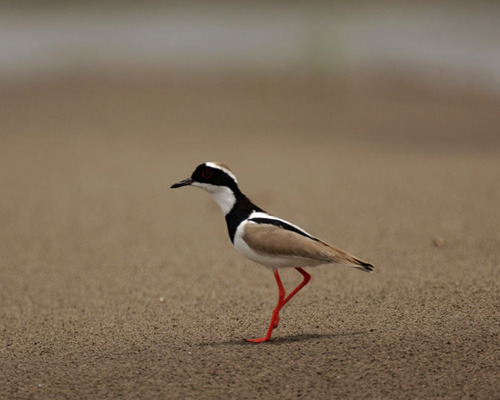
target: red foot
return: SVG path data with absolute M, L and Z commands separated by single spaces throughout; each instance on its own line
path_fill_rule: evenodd
M 254 343 L 258 343 L 265 342 L 270 340 L 270 335 L 268 338 L 266 334 L 266 337 L 253 339 L 244 339 L 248 342 Z

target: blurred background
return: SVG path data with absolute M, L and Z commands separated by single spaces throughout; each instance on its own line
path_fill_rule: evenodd
M 92 1 L 83 3 L 71 1 L 3 1 L 0 19 L 0 80 L 6 83 L 73 73 L 88 74 L 109 73 L 190 73 L 195 75 L 221 72 L 266 74 L 299 73 L 316 76 L 347 73 L 364 83 L 374 80 L 395 81 L 463 91 L 468 90 L 498 95 L 500 91 L 500 50 L 498 45 L 500 5 L 494 1 L 455 1 L 393 1 L 321 1 L 303 2 L 261 1 L 170 2 Z
M 242 118 L 258 119 L 268 112 L 276 125 L 282 117 L 308 113 L 308 108 L 336 106 L 370 97 L 403 103 L 405 99 L 444 99 L 443 103 L 470 101 L 472 97 L 497 102 L 500 95 L 500 49 L 498 45 L 500 4 L 494 1 L 467 2 L 458 0 L 426 2 L 360 1 L 347 2 L 335 1 L 290 2 L 274 1 L 159 2 L 147 1 L 139 3 L 124 0 L 103 2 L 23 1 L 1 1 L 0 9 L 0 90 L 8 96 L 30 88 L 45 100 L 69 87 L 85 91 L 88 102 L 75 92 L 76 101 L 83 101 L 73 109 L 88 111 L 107 96 L 126 97 L 129 105 L 144 105 L 138 94 L 117 92 L 140 89 L 142 96 L 157 95 L 147 105 L 165 113 L 171 112 L 169 101 L 180 103 L 193 96 L 180 113 L 190 119 L 195 109 L 199 121 L 206 118 L 224 125 L 219 111 L 231 120 L 235 97 L 242 103 L 249 97 L 256 109 L 243 112 Z M 271 99 L 273 95 L 282 95 L 284 99 L 303 97 L 297 109 L 282 106 L 282 100 Z M 265 120 L 249 131 L 257 135 L 267 127 Z M 228 98 L 229 104 L 219 104 L 217 93 Z M 429 137 L 429 129 L 421 129 L 416 135 Z M 368 117 L 364 110 L 355 117 L 359 120 Z M 344 135 L 329 128 L 328 135 Z M 457 132 L 457 140 L 463 140 L 463 133 Z M 220 110 L 208 110 L 218 104 Z M 91 88 L 105 92 L 96 94 Z M 203 118 L 198 111 L 208 113 Z M 10 130 L 4 126 L 2 134 Z M 398 134 L 407 135 L 398 128 Z
M 471 129 L 500 98 L 499 2 L 442 1 L 430 2 L 357 1 L 267 2 L 260 1 L 170 2 L 92 1 L 88 2 L 38 1 L 1 1 L 0 6 L 0 91 L 2 103 L 2 136 L 13 134 L 16 129 L 8 124 L 19 116 L 22 124 L 41 118 L 35 125 L 47 135 L 51 129 L 43 129 L 44 123 L 57 125 L 57 130 L 74 118 L 72 126 L 64 126 L 64 137 L 94 131 L 99 136 L 160 133 L 174 140 L 189 134 L 212 137 L 204 144 L 216 148 L 214 137 L 230 130 L 232 139 L 283 134 L 287 137 L 307 135 L 342 143 L 412 144 L 453 142 L 468 146 L 490 147 L 490 140 L 498 143 L 496 131 Z M 470 119 L 463 117 L 464 102 L 479 109 Z M 86 130 L 79 118 L 83 118 L 93 127 Z M 438 127 L 445 119 L 450 126 Z M 34 133 L 32 128 L 23 129 L 24 133 Z

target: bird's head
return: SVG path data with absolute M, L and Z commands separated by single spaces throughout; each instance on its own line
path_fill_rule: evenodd
M 201 188 L 210 193 L 221 208 L 225 215 L 231 210 L 236 200 L 236 194 L 240 193 L 236 178 L 229 168 L 225 164 L 218 162 L 206 162 L 199 165 L 192 174 L 191 177 L 173 184 L 170 188 L 177 188 L 185 186 L 192 186 Z

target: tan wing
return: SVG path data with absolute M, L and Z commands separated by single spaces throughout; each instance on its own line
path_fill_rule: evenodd
M 343 250 L 327 244 L 319 239 L 311 239 L 298 233 L 283 228 L 279 226 L 268 224 L 260 224 L 248 223 L 245 227 L 243 238 L 248 245 L 256 252 L 281 256 L 288 256 L 309 259 L 317 264 L 326 263 L 339 263 L 353 266 L 366 271 L 371 271 L 373 266 L 351 255 Z

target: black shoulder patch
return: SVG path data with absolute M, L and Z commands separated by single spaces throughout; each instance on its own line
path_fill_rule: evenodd
M 263 212 L 263 210 L 258 207 L 251 202 L 247 197 L 238 190 L 235 194 L 236 196 L 236 202 L 231 211 L 225 217 L 231 242 L 234 243 L 234 239 L 236 231 L 241 222 L 246 219 L 254 212 Z

